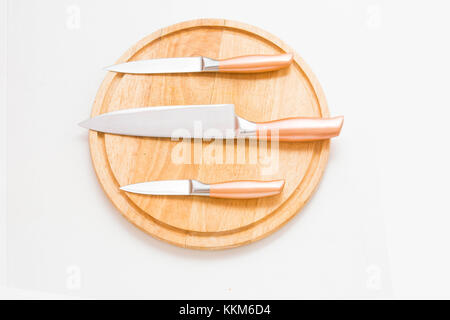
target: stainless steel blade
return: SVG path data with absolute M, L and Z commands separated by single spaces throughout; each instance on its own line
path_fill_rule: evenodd
M 158 181 L 155 181 L 133 184 L 121 187 L 120 189 L 129 192 L 141 194 L 154 195 L 191 195 L 208 196 L 210 192 L 210 186 L 199 181 L 195 180 L 162 180 Z
M 203 57 L 187 57 L 185 58 L 168 58 L 144 60 L 135 61 L 114 65 L 105 68 L 106 70 L 120 73 L 141 74 L 177 73 L 200 72 L 203 70 Z
M 182 137 L 193 138 L 233 138 L 236 133 L 238 119 L 235 115 L 234 110 L 234 105 L 230 104 L 222 104 L 218 105 L 169 106 L 137 108 L 122 110 L 103 114 L 80 123 L 80 126 L 97 131 L 116 134 L 137 136 L 160 137 L 167 137 L 178 138 Z
M 192 186 L 191 180 L 163 180 L 161 181 L 156 181 L 140 183 L 128 185 L 120 188 L 122 190 L 129 192 L 141 194 L 154 195 L 190 195 L 191 193 Z

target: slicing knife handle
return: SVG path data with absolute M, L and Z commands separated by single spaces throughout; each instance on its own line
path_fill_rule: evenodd
M 263 123 L 256 123 L 256 131 L 258 139 L 263 139 L 272 140 L 277 139 L 280 141 L 308 141 L 328 139 L 339 135 L 340 132 L 343 125 L 344 117 L 339 115 L 338 117 L 328 118 L 311 118 L 303 117 L 282 119 Z
M 219 72 L 236 73 L 255 73 L 271 71 L 278 70 L 286 67 L 290 65 L 293 59 L 293 55 L 289 53 L 288 54 L 272 55 L 252 55 L 236 57 L 217 61 L 219 62 L 218 70 Z
M 280 193 L 284 186 L 284 180 L 277 180 L 273 181 L 236 181 L 213 184 L 210 185 L 210 189 L 209 196 L 216 198 L 243 199 L 248 199 L 264 197 L 275 195 Z

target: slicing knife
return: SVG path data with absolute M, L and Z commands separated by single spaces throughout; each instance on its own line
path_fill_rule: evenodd
M 106 70 L 120 73 L 141 74 L 183 73 L 194 72 L 215 72 L 238 73 L 255 73 L 279 70 L 289 66 L 293 59 L 293 55 L 289 53 L 288 54 L 270 55 L 255 55 L 243 56 L 220 60 L 212 59 L 200 56 L 194 57 L 166 58 L 133 61 L 114 65 L 105 68 Z

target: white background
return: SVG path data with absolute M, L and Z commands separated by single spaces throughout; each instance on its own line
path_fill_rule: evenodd
M 75 0 L 34 1 L 14 0 L 1 3 L 1 162 L 0 297 L 119 298 L 450 298 L 450 244 L 449 168 L 450 106 L 449 89 L 450 25 L 448 1 L 383 1 L 375 0 L 333 1 L 210 1 L 87 1 Z M 343 114 L 346 118 L 341 137 L 333 139 L 329 163 L 317 192 L 301 213 L 275 234 L 252 245 L 224 251 L 206 252 L 178 248 L 152 238 L 126 221 L 107 199 L 95 177 L 89 154 L 87 132 L 76 124 L 89 116 L 95 94 L 105 74 L 101 67 L 111 64 L 138 40 L 162 27 L 193 18 L 223 18 L 240 21 L 260 27 L 281 38 L 298 52 L 312 68 L 322 85 L 333 115 Z

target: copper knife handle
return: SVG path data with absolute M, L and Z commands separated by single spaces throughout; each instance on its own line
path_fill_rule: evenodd
M 217 61 L 219 62 L 218 70 L 219 72 L 236 73 L 255 73 L 271 71 L 278 70 L 286 67 L 290 65 L 293 60 L 293 55 L 289 53 L 288 54 L 272 55 L 252 55 L 236 57 Z
M 218 198 L 241 199 L 248 199 L 264 197 L 275 195 L 280 193 L 284 186 L 284 180 L 276 180 L 274 181 L 237 181 L 227 182 L 215 184 L 211 184 L 209 194 L 210 197 Z
M 270 140 L 277 139 L 280 141 L 308 141 L 329 139 L 339 135 L 343 125 L 344 117 L 341 116 L 330 118 L 312 118 L 304 117 L 290 118 L 261 123 L 256 123 L 256 134 L 259 139 L 265 139 Z

